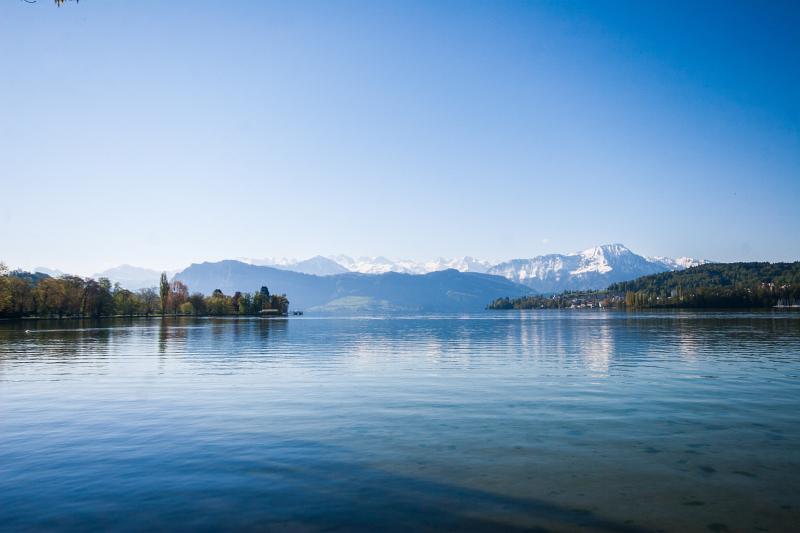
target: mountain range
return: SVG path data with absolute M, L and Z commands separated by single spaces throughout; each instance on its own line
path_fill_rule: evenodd
M 418 275 L 393 272 L 378 274 L 347 273 L 325 276 L 312 275 L 269 266 L 255 265 L 233 260 L 226 260 L 221 262 L 194 264 L 175 275 L 175 279 L 185 283 L 191 290 L 209 294 L 218 288 L 227 294 L 258 291 L 261 286 L 267 286 L 272 293 L 287 293 L 293 308 L 316 312 L 391 312 L 404 311 L 427 312 L 457 312 L 482 310 L 497 295 L 513 297 L 531 292 L 527 287 L 498 276 L 460 271 L 452 269 Z
M 275 292 L 287 293 L 295 308 L 367 310 L 394 309 L 417 310 L 463 310 L 479 308 L 495 298 L 531 293 L 553 293 L 569 290 L 603 289 L 614 283 L 632 280 L 642 276 L 685 269 L 708 262 L 691 258 L 646 257 L 633 252 L 622 244 L 607 244 L 568 254 L 553 254 L 495 262 L 466 257 L 453 259 L 440 258 L 422 262 L 381 257 L 317 256 L 303 260 L 269 258 L 259 259 L 245 258 L 193 265 L 181 271 L 167 274 L 188 284 L 191 291 L 209 293 L 218 288 L 226 292 L 244 291 L 251 292 L 265 285 Z M 123 265 L 95 274 L 94 278 L 105 277 L 131 290 L 158 286 L 160 271 Z M 40 272 L 58 272 L 37 267 Z
M 381 274 L 391 272 L 411 274 L 422 274 L 449 269 L 465 272 L 487 273 L 501 276 L 529 287 L 538 292 L 558 292 L 564 290 L 581 290 L 605 288 L 611 283 L 633 279 L 640 276 L 667 271 L 679 270 L 709 262 L 692 258 L 646 257 L 635 253 L 623 245 L 618 243 L 602 245 L 567 254 L 553 254 L 496 262 L 482 260 L 467 256 L 453 259 L 438 258 L 430 261 L 395 260 L 380 256 L 354 258 L 344 255 L 326 257 L 318 256 L 302 261 L 287 258 L 241 259 L 242 262 L 323 276 L 352 272 L 367 274 Z
M 560 292 L 566 290 L 581 290 L 602 289 L 615 282 L 632 280 L 642 276 L 668 271 L 680 270 L 708 262 L 684 257 L 676 259 L 661 257 L 648 258 L 634 253 L 622 244 L 608 244 L 569 254 L 550 254 L 528 259 L 516 259 L 498 264 L 488 269 L 489 274 L 498 275 L 527 286 L 539 293 Z

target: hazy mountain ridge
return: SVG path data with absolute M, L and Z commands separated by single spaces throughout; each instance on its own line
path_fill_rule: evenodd
M 145 288 L 158 287 L 161 271 L 124 264 L 92 275 L 94 279 L 107 278 L 113 283 L 118 283 L 123 287 L 130 290 L 137 290 Z
M 31 269 L 30 272 L 34 273 L 38 273 L 45 274 L 51 277 L 61 277 L 69 274 L 60 270 L 41 266 L 38 266 Z
M 42 266 L 38 266 L 31 269 L 31 273 L 39 273 L 46 274 L 51 277 L 57 278 L 70 275 L 75 275 L 82 278 L 86 277 L 90 277 L 94 279 L 106 278 L 110 280 L 112 284 L 119 283 L 121 287 L 130 290 L 136 290 L 158 286 L 161 273 L 162 271 L 124 264 L 87 276 L 68 273 L 60 270 Z M 167 271 L 168 276 L 172 276 L 176 271 Z

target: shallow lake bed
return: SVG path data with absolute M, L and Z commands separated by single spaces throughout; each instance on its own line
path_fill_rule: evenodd
M 261 319 L 54 321 L 0 324 L 0 529 L 199 529 L 490 530 L 709 531 L 796 530 L 800 522 L 800 315 L 794 313 L 640 313 L 544 311 L 427 316 Z

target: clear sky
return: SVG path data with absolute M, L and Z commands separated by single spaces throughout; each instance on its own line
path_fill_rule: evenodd
M 574 250 L 616 241 L 646 255 L 685 255 L 724 260 L 800 260 L 800 2 L 674 2 L 323 2 L 84 0 L 58 8 L 50 1 L 2 0 L 0 10 L 0 258 L 12 266 L 47 266 L 85 274 L 123 263 L 158 268 L 180 268 L 192 262 L 244 256 L 379 255 L 417 259 L 469 255 L 496 260 Z

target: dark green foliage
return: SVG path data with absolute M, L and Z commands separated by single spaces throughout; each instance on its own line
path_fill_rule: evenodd
M 624 306 L 624 301 L 618 296 L 605 291 L 566 291 L 555 295 L 533 295 L 515 299 L 505 298 L 498 298 L 488 305 L 488 309 L 560 309 L 576 307 L 603 308 L 620 307 Z
M 161 311 L 162 315 L 165 314 L 168 307 L 168 301 L 170 289 L 169 281 L 165 272 L 161 273 L 159 287 L 159 292 L 161 307 Z
M 552 296 L 533 296 L 511 300 L 507 299 L 497 299 L 489 305 L 489 309 L 522 309 L 584 307 L 669 308 L 760 308 L 800 304 L 800 262 L 788 263 L 758 263 L 707 264 L 681 271 L 667 272 L 641 277 L 635 280 L 613 284 L 605 291 L 567 292 Z
M 631 281 L 612 284 L 607 290 L 620 292 L 633 291 L 643 291 L 654 292 L 658 291 L 685 290 L 737 287 L 756 287 L 763 284 L 771 284 L 775 286 L 800 285 L 800 262 L 788 263 L 717 263 L 703 265 L 681 271 L 669 272 L 646 276 Z

